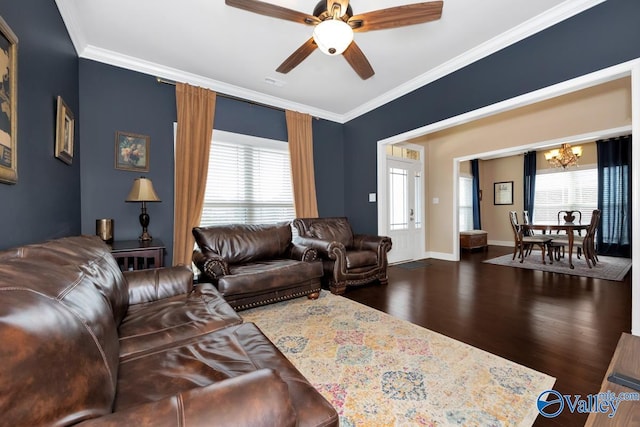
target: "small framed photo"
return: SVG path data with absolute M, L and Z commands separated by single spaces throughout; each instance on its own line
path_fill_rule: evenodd
M 55 150 L 55 157 L 70 165 L 73 161 L 74 149 L 74 118 L 73 114 L 60 95 L 57 98 L 57 114 L 56 127 Z
M 123 132 L 116 132 L 115 147 L 115 169 L 142 172 L 149 172 L 149 152 L 150 138 L 149 136 Z
M 17 183 L 17 118 L 18 112 L 17 103 L 18 99 L 17 94 L 17 69 L 18 39 L 5 21 L 0 16 L 0 72 L 2 79 L 0 86 L 0 135 L 0 183 L 13 184 Z
M 494 205 L 513 205 L 513 181 L 506 182 L 498 182 L 494 183 Z

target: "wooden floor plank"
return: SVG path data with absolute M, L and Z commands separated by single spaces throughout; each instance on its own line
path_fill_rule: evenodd
M 488 251 L 462 252 L 460 263 L 429 259 L 424 268 L 407 269 L 392 265 L 389 269 L 389 285 L 383 286 L 378 284 L 347 288 L 346 297 L 383 311 L 557 378 L 554 389 L 563 394 L 593 394 L 599 391 L 601 382 L 622 332 L 631 332 L 631 273 L 621 282 L 587 278 L 486 264 L 481 261 L 513 252 L 510 248 L 490 246 Z M 534 426 L 583 426 L 587 418 L 587 414 L 572 414 L 567 409 L 556 418 L 550 419 L 539 416 Z

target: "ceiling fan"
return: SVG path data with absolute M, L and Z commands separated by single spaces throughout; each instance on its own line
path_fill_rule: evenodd
M 311 15 L 257 0 L 225 0 L 227 5 L 259 14 L 276 18 L 297 22 L 315 27 L 312 37 L 289 56 L 276 70 L 281 73 L 287 73 L 297 66 L 317 48 L 329 55 L 337 55 L 342 54 L 350 65 L 364 81 L 374 75 L 373 69 L 362 51 L 353 40 L 353 32 L 360 32 L 394 28 L 422 23 L 440 19 L 442 13 L 443 1 L 433 1 L 399 6 L 373 11 L 354 16 L 349 0 L 320 0 Z

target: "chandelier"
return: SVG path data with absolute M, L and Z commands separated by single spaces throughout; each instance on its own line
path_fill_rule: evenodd
M 556 167 L 560 167 L 565 168 L 577 165 L 578 159 L 582 154 L 582 147 L 579 146 L 575 147 L 571 147 L 571 145 L 567 143 L 561 145 L 561 148 L 551 150 L 545 153 L 545 159 L 551 164 Z

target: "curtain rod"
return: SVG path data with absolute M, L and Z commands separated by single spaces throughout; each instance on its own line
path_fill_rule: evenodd
M 229 99 L 248 103 L 254 105 L 268 108 L 283 112 L 285 112 L 285 109 L 278 107 L 249 100 L 234 96 L 216 92 L 216 95 L 225 98 Z M 156 77 L 156 81 L 159 83 L 176 86 L 176 82 L 174 81 L 164 79 L 160 77 Z

